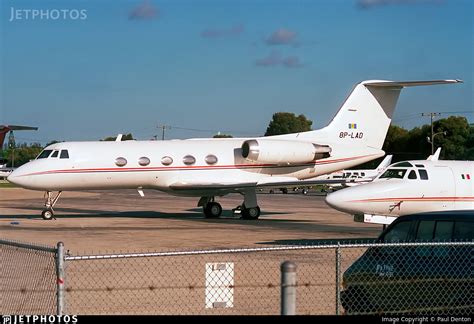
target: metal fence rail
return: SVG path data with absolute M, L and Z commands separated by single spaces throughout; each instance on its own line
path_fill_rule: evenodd
M 470 314 L 474 312 L 473 298 L 474 242 L 437 242 L 433 243 L 362 243 L 239 249 L 84 255 L 60 255 L 64 248 L 59 243 L 57 249 L 31 250 L 35 253 L 47 253 L 49 262 L 42 267 L 48 270 L 48 299 L 48 312 L 79 314 L 254 314 L 260 315 L 285 313 L 308 314 L 412 314 L 421 313 Z M 28 289 L 28 296 L 36 296 L 42 289 L 30 283 L 25 285 L 21 278 L 31 273 L 30 263 L 39 262 L 22 256 L 29 246 L 21 247 L 17 243 L 8 254 L 9 271 L 7 277 L 2 276 L 2 298 L 5 294 L 4 286 L 20 295 Z M 15 297 L 9 305 L 18 312 L 33 312 L 25 308 L 26 301 Z M 296 267 L 296 273 L 282 275 L 279 269 L 294 267 L 281 267 L 285 261 L 291 261 Z M 22 275 L 11 272 L 21 263 L 28 271 Z M 11 246 L 0 242 L 3 250 Z M 56 265 L 54 261 L 55 254 L 59 256 Z
M 0 240 L 0 314 L 55 314 L 57 310 L 56 291 L 56 249 L 54 248 L 5 240 Z

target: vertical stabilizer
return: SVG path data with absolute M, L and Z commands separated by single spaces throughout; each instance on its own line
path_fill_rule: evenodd
M 391 163 L 393 155 L 387 155 L 377 167 L 376 169 L 379 173 L 380 172 L 384 169 L 388 167 Z
M 458 83 L 463 81 L 457 80 L 408 81 L 398 81 L 400 82 L 377 80 L 368 80 L 357 84 L 351 93 L 328 126 L 319 130 L 312 131 L 298 134 L 300 138 L 314 138 L 317 142 L 319 138 L 326 140 L 330 143 L 338 143 L 350 145 L 353 147 L 368 147 L 381 150 L 401 91 L 404 87 Z

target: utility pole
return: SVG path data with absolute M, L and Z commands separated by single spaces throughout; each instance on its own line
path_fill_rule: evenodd
M 429 116 L 431 121 L 431 135 L 430 139 L 431 147 L 431 154 L 434 154 L 434 137 L 433 120 L 434 118 L 441 115 L 440 113 L 432 112 L 428 113 L 422 113 L 421 116 L 426 117 L 424 116 Z
M 12 168 L 14 168 L 15 164 L 15 149 L 16 145 L 14 136 L 13 131 L 10 131 L 10 133 L 8 141 L 8 145 L 9 147 L 12 151 Z
M 166 139 L 165 138 L 165 130 L 167 129 L 171 129 L 171 126 L 169 126 L 162 124 L 164 125 L 162 125 L 158 127 L 162 129 L 162 140 Z

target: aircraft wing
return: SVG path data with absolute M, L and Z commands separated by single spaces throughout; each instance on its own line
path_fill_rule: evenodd
M 187 182 L 183 181 L 174 183 L 169 186 L 170 189 L 177 191 L 192 191 L 194 190 L 199 191 L 203 190 L 230 191 L 237 191 L 253 188 L 271 188 L 294 187 L 299 187 L 322 184 L 330 184 L 354 182 L 348 179 L 330 180 L 313 180 L 309 179 L 305 180 L 298 180 L 297 178 L 289 177 L 273 177 L 270 179 L 257 182 L 221 182 L 223 183 L 213 182 L 206 183 L 193 181 Z
M 203 182 L 177 182 L 170 185 L 169 188 L 176 191 L 202 190 L 231 190 L 235 189 L 235 190 L 239 189 L 252 188 L 256 187 L 257 182 L 240 182 L 228 183 L 222 182 L 224 183 L 211 182 L 207 183 Z

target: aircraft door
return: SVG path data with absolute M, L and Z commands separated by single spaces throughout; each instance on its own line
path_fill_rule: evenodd
M 451 210 L 455 208 L 455 202 L 454 198 L 456 195 L 456 188 L 454 174 L 451 168 L 444 166 L 436 166 L 428 171 L 433 174 L 430 174 L 434 182 L 434 186 L 432 186 L 432 190 L 434 190 L 434 199 L 433 204 L 437 206 L 437 210 Z

